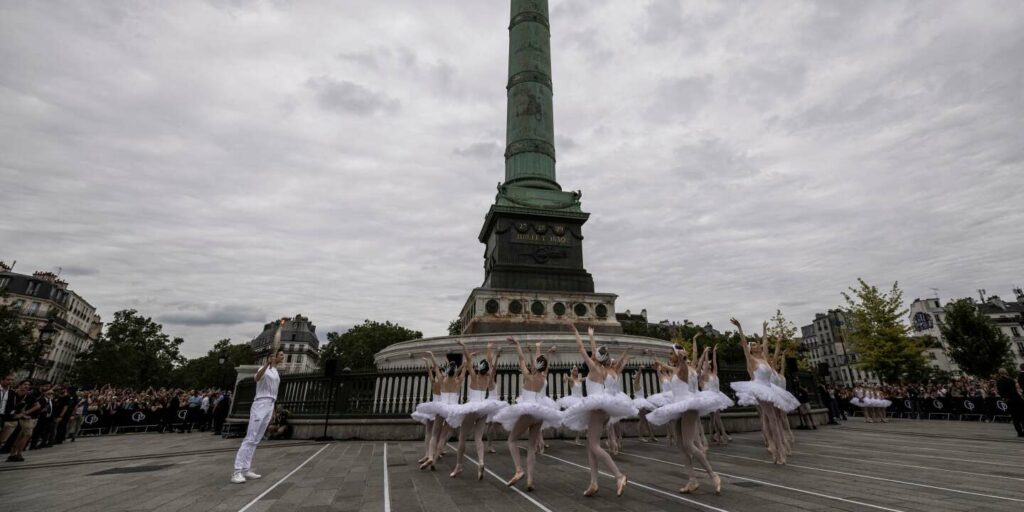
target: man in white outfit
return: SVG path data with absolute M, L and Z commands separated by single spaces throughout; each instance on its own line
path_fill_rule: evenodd
M 231 478 L 231 483 L 244 483 L 248 479 L 257 479 L 262 476 L 251 471 L 252 461 L 256 447 L 262 439 L 271 420 L 280 382 L 280 377 L 275 367 L 284 361 L 286 355 L 281 351 L 277 351 L 277 346 L 275 342 L 273 355 L 269 356 L 266 364 L 257 371 L 255 376 L 256 386 L 256 394 L 250 410 L 250 416 L 246 436 L 241 445 L 234 462 L 234 472 Z

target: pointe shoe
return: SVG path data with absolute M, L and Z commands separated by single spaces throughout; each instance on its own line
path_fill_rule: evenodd
M 679 492 L 683 494 L 690 494 L 694 492 L 699 489 L 699 483 L 695 480 L 690 480 L 687 485 L 679 489 Z
M 583 496 L 587 497 L 591 497 L 597 494 L 599 488 L 598 484 L 594 483 L 584 491 Z
M 478 468 L 478 481 L 484 480 L 483 479 L 485 471 L 485 467 L 482 463 Z
M 434 464 L 433 460 L 428 458 L 427 460 L 422 463 L 419 467 L 420 470 L 423 470 L 429 468 L 433 469 Z
M 517 471 L 511 479 L 507 482 L 507 486 L 511 487 L 512 486 L 513 486 L 520 480 L 525 476 L 525 473 L 521 471 Z
M 429 458 L 428 456 L 424 456 L 417 461 L 417 464 L 421 464 L 427 461 Z
M 493 448 L 488 448 L 488 452 L 491 454 L 495 454 L 497 453 L 495 449 Z
M 450 474 L 449 476 L 452 478 L 456 478 L 458 475 L 462 473 L 463 469 L 461 465 L 457 465 Z
M 617 481 L 617 496 L 622 496 L 628 482 L 628 478 L 626 475 L 622 475 Z
M 534 490 L 534 486 L 532 482 L 528 481 L 526 489 L 527 492 L 531 492 Z
M 715 474 L 712 478 L 713 483 L 714 487 L 714 491 L 715 495 L 720 496 L 721 494 L 721 479 L 719 475 Z

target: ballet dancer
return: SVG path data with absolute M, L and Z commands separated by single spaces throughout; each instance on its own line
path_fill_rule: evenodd
M 630 349 L 627 347 L 623 352 L 618 359 L 612 359 L 608 371 L 608 378 L 606 378 L 606 385 L 605 392 L 615 397 L 624 396 L 623 385 L 623 370 L 629 358 L 628 353 Z M 614 455 L 621 453 L 622 439 L 622 429 L 619 423 L 624 418 L 638 416 L 638 412 L 630 416 L 619 417 L 611 416 L 606 425 L 607 437 L 610 453 Z M 631 398 L 629 403 L 633 403 Z
M 459 429 L 459 439 L 455 466 L 449 477 L 457 477 L 463 470 L 463 459 L 465 452 L 466 439 L 471 434 L 474 438 L 477 454 L 477 478 L 482 481 L 485 469 L 484 458 L 485 448 L 483 437 L 487 417 L 502 408 L 503 403 L 491 398 L 487 398 L 487 393 L 495 374 L 493 370 L 495 359 L 492 345 L 488 344 L 486 357 L 475 364 L 469 375 L 469 388 L 466 402 L 460 405 L 453 406 L 445 422 L 451 427 Z M 457 344 L 462 348 L 467 367 L 473 360 L 474 354 L 469 352 L 460 339 Z
M 776 342 L 774 352 L 771 359 L 771 365 L 773 373 L 771 379 L 772 384 L 777 386 L 788 393 L 785 375 L 785 366 L 784 361 L 785 353 L 781 350 L 782 344 L 782 340 L 781 336 L 775 336 Z M 788 412 L 776 406 L 772 412 L 776 414 L 783 429 L 786 455 L 791 455 L 795 438 L 790 424 Z M 763 340 L 770 340 L 767 333 L 767 329 L 765 329 Z
M 453 361 L 448 361 L 442 373 L 440 388 L 441 394 L 439 401 L 427 404 L 423 409 L 425 413 L 439 416 L 435 421 L 429 448 L 429 458 L 420 465 L 420 469 L 428 469 L 435 470 L 435 464 L 440 457 L 440 453 L 451 434 L 452 430 L 445 420 L 459 403 L 459 399 L 462 387 L 470 362 L 464 359 L 462 364 L 458 365 Z M 435 365 L 439 367 L 432 352 L 427 352 Z
M 250 415 L 246 435 L 236 455 L 234 465 L 234 471 L 230 479 L 231 483 L 241 484 L 247 481 L 261 478 L 261 476 L 251 470 L 255 449 L 262 439 L 264 435 L 272 417 L 280 383 L 280 376 L 275 366 L 285 361 L 285 353 L 279 350 L 281 338 L 281 330 L 285 322 L 283 318 L 279 323 L 273 339 L 272 348 L 266 362 L 255 374 L 256 390 L 254 399 L 250 408 Z
M 486 448 L 489 453 L 494 454 L 496 453 L 492 443 L 494 437 L 494 431 L 501 428 L 499 424 L 494 421 L 494 416 L 503 408 L 508 406 L 507 402 L 501 399 L 501 393 L 498 389 L 497 382 L 497 363 L 501 355 L 503 348 L 499 346 L 494 354 L 494 364 L 493 368 L 494 376 L 488 389 L 487 397 L 496 400 L 500 406 L 498 409 L 487 416 L 485 429 L 486 437 Z
M 583 396 L 583 380 L 579 373 L 578 367 L 574 365 L 571 369 L 569 374 L 570 388 L 570 394 L 560 398 L 555 402 L 559 407 L 563 411 L 581 403 Z M 576 431 L 575 444 L 579 446 L 580 431 Z
M 669 354 L 668 364 L 661 363 L 657 361 L 653 365 L 657 374 L 661 390 L 659 393 L 647 397 L 648 401 L 657 408 L 663 406 L 672 401 L 672 393 L 670 384 L 675 374 L 675 367 L 679 364 L 674 350 Z M 675 437 L 674 433 L 675 429 L 670 426 L 666 431 L 666 439 L 669 446 L 675 446 Z
M 675 377 L 670 383 L 672 391 L 672 401 L 648 414 L 648 421 L 653 425 L 663 425 L 677 419 L 670 427 L 677 429 L 677 443 L 688 470 L 688 483 L 679 489 L 682 494 L 694 493 L 699 487 L 695 473 L 694 458 L 703 467 L 711 478 L 716 496 L 721 494 L 721 479 L 708 462 L 705 452 L 699 445 L 700 429 L 700 416 L 725 407 L 714 394 L 699 392 L 698 385 L 700 377 L 695 369 L 702 366 L 702 361 L 698 361 L 694 367 L 689 364 L 686 352 L 674 347 L 679 363 L 676 367 Z M 702 359 L 707 355 L 706 349 Z
M 546 442 L 544 432 L 546 430 L 554 430 L 561 426 L 560 419 L 558 423 L 552 423 L 546 422 L 542 425 L 540 434 L 538 438 L 537 453 L 542 455 L 549 446 Z M 540 391 L 538 399 L 541 404 L 556 411 L 560 411 L 560 406 L 551 398 L 547 395 L 547 380 L 545 377 L 544 385 Z M 541 342 L 536 342 L 535 347 L 534 359 L 541 358 Z M 557 347 L 553 345 L 548 350 L 549 357 L 557 351 Z
M 430 441 L 432 437 L 434 422 L 437 417 L 437 414 L 427 414 L 428 404 L 440 402 L 441 398 L 441 383 L 442 373 L 440 369 L 437 369 L 432 360 L 425 357 L 422 358 L 428 373 L 428 379 L 431 385 L 432 397 L 432 401 L 419 403 L 411 415 L 413 419 L 425 425 L 424 440 L 424 454 L 422 458 L 418 460 L 418 464 L 422 464 L 430 458 Z
M 853 398 L 851 398 L 850 403 L 855 406 L 861 408 L 866 423 L 874 423 L 873 416 L 870 410 L 870 404 L 866 398 L 866 390 L 858 382 L 853 389 Z
M 573 430 L 586 430 L 589 466 L 591 471 L 589 485 L 582 495 L 589 497 L 593 496 L 599 491 L 598 476 L 598 463 L 603 464 L 611 470 L 616 480 L 616 494 L 621 497 L 629 479 L 621 472 L 610 456 L 600 445 L 601 435 L 609 419 L 613 417 L 628 417 L 639 413 L 626 394 L 621 393 L 614 395 L 605 392 L 606 385 L 615 385 L 610 382 L 615 377 L 609 373 L 610 357 L 607 347 L 597 347 L 592 326 L 587 329 L 592 353 L 588 354 L 577 329 L 572 325 L 578 350 L 588 369 L 586 384 L 587 396 L 577 405 L 565 411 L 562 424 Z
M 712 349 L 710 358 L 705 359 L 701 373 L 701 387 L 704 392 L 711 393 L 720 403 L 724 405 L 723 409 L 716 409 L 710 413 L 709 424 L 712 442 L 719 445 L 727 445 L 731 438 L 727 433 L 721 418 L 721 411 L 735 404 L 733 400 L 720 391 L 720 381 L 717 375 L 718 366 L 717 353 L 717 344 Z
M 528 433 L 526 475 L 527 479 L 527 491 L 532 491 L 534 487 L 533 472 L 541 429 L 545 424 L 553 426 L 560 424 L 561 413 L 556 409 L 542 403 L 540 398 L 546 385 L 548 366 L 547 358 L 541 354 L 529 362 L 518 341 L 510 336 L 507 340 L 515 346 L 518 355 L 522 382 L 521 393 L 516 403 L 501 410 L 495 416 L 495 420 L 511 433 L 508 438 L 508 447 L 515 466 L 515 473 L 506 485 L 513 486 L 524 476 L 518 444 L 518 440 L 523 433 Z
M 646 418 L 647 414 L 656 408 L 646 397 L 642 381 L 642 370 L 638 370 L 633 373 L 632 380 L 632 387 L 634 394 L 633 402 L 639 411 L 638 416 L 638 435 L 641 442 L 656 442 L 657 439 L 650 424 Z
M 730 321 L 737 327 L 746 360 L 747 369 L 751 380 L 729 383 L 738 396 L 738 404 L 756 406 L 762 423 L 762 429 L 769 453 L 776 464 L 785 464 L 786 456 L 784 433 L 778 416 L 774 411 L 775 405 L 786 411 L 796 409 L 800 403 L 786 391 L 771 383 L 772 368 L 766 357 L 766 348 L 764 344 L 767 340 L 762 337 L 762 343 L 752 343 L 748 341 L 738 320 L 734 318 Z M 767 331 L 767 323 L 763 328 Z

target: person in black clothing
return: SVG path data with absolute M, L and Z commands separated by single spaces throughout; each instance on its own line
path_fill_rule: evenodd
M 21 455 L 24 449 L 31 439 L 41 408 L 39 396 L 31 390 L 30 381 L 26 379 L 21 382 L 15 394 L 13 418 L 17 421 L 20 431 L 19 437 L 15 443 L 7 460 L 9 462 L 21 462 L 25 460 Z
M 213 419 L 214 423 L 213 434 L 217 435 L 222 433 L 224 424 L 229 413 L 231 405 L 231 392 L 225 391 L 220 399 L 216 403 L 214 407 Z
M 1017 380 L 1018 390 L 1024 393 L 1024 363 L 1021 363 L 1019 367 L 1019 372 L 1017 376 Z
M 180 408 L 179 399 L 175 392 L 171 391 L 167 398 L 167 402 L 164 408 L 164 413 L 163 422 L 159 431 L 161 432 L 174 430 L 174 425 L 179 421 L 178 412 Z
M 810 399 L 808 390 L 803 385 L 799 385 L 796 395 L 800 404 L 798 411 L 799 417 L 801 424 L 798 428 L 803 429 L 817 429 L 810 406 Z
M 62 386 L 58 389 L 55 404 L 55 411 L 57 411 L 55 418 L 55 431 L 53 439 L 53 444 L 62 444 L 67 436 L 67 429 L 72 410 L 72 398 L 74 394 L 70 393 L 67 387 Z
M 1008 371 L 1004 368 L 1000 368 L 998 372 L 997 387 L 998 394 L 1008 403 L 1013 424 L 1017 432 L 1018 437 L 1024 437 L 1024 397 L 1022 397 L 1018 389 L 1018 384 L 1009 375 Z
M 53 438 L 55 421 L 55 416 L 57 412 L 55 408 L 56 403 L 53 391 L 51 387 L 45 385 L 48 389 L 44 390 L 39 400 L 41 407 L 36 426 L 31 440 L 30 449 L 32 450 L 51 447 Z

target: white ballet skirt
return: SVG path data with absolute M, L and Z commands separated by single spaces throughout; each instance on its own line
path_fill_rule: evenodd
M 466 402 L 452 407 L 449 414 L 446 418 L 446 422 L 453 428 L 459 428 L 467 416 L 471 414 L 477 414 L 485 417 L 496 412 L 503 407 L 499 401 L 487 398 L 487 390 L 481 390 L 469 389 Z
M 787 412 L 797 409 L 800 405 L 799 401 L 790 393 L 783 388 L 771 382 L 771 376 L 775 374 L 767 364 L 760 363 L 754 372 L 754 380 L 733 382 L 729 384 L 738 396 L 737 404 L 748 406 L 756 405 L 760 402 L 768 402 L 783 411 Z
M 865 407 L 888 408 L 891 404 L 891 401 L 874 397 L 863 397 L 863 402 L 867 404 Z
M 668 382 L 662 382 L 661 384 L 663 391 L 650 396 L 646 397 L 649 402 L 656 407 L 661 407 L 672 401 L 672 393 Z
M 568 409 L 580 403 L 583 399 L 582 388 L 582 383 L 572 384 L 570 395 L 564 396 L 556 401 L 556 404 L 562 409 Z
M 494 415 L 494 421 L 500 423 L 505 430 L 511 431 L 521 416 L 530 416 L 542 422 L 542 428 L 557 428 L 561 423 L 562 414 L 557 408 L 553 408 L 545 404 L 541 399 L 544 395 L 538 392 L 523 389 L 516 403 L 502 409 Z
M 503 409 L 509 406 L 508 402 L 499 399 L 500 395 L 497 391 L 496 386 L 494 389 L 488 390 L 487 395 L 489 399 L 493 399 L 499 406 L 496 410 L 487 415 L 486 420 L 487 423 L 493 423 L 497 422 L 494 419 L 495 415 Z
M 714 397 L 717 403 L 720 407 L 716 410 L 723 410 L 733 406 L 734 402 L 732 399 L 720 391 L 720 382 L 717 376 L 711 376 L 708 379 L 701 393 L 706 393 Z
M 695 411 L 702 415 L 724 408 L 720 400 L 712 393 L 701 392 L 697 390 L 698 377 L 696 372 L 690 372 L 688 382 L 680 380 L 676 376 L 669 384 L 672 394 L 672 401 L 647 414 L 647 421 L 653 425 L 663 425 L 680 417 L 688 411 Z
M 635 416 L 640 412 L 633 404 L 632 400 L 625 394 L 621 392 L 616 392 L 614 388 L 610 391 L 606 391 L 606 385 L 588 379 L 586 383 L 587 395 L 580 403 L 564 412 L 562 423 L 566 428 L 577 431 L 587 431 L 591 412 L 599 410 L 609 414 L 609 423 L 615 423 L 611 420 Z M 611 376 L 607 376 L 606 383 L 612 380 L 618 380 Z
M 656 407 L 653 403 L 646 398 L 643 388 L 633 390 L 635 395 L 633 399 L 633 403 L 636 408 L 640 411 L 653 411 Z
M 541 389 L 538 393 L 539 393 L 538 400 L 542 405 L 549 407 L 557 411 L 560 410 L 560 407 L 555 400 L 551 399 L 547 394 L 546 388 L 548 384 L 545 382 Z
M 425 425 L 434 420 L 435 416 L 434 414 L 426 414 L 423 410 L 426 405 L 439 401 L 440 401 L 440 394 L 433 394 L 431 402 L 423 402 L 417 405 L 415 409 L 411 414 L 411 417 L 415 420 Z
M 453 409 L 459 405 L 459 393 L 452 393 L 442 392 L 438 400 L 422 404 L 420 411 L 424 414 L 432 416 L 437 416 L 443 418 L 447 418 Z
M 855 406 L 863 408 L 868 407 L 874 407 L 869 400 L 865 397 L 861 395 L 856 395 L 850 399 L 850 403 Z

